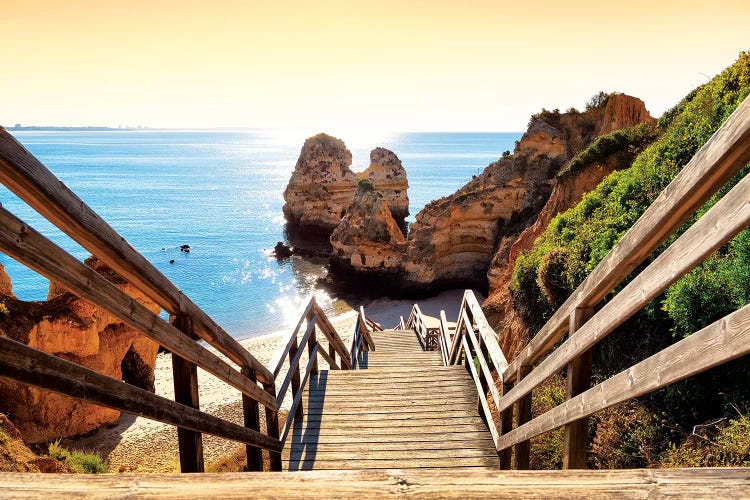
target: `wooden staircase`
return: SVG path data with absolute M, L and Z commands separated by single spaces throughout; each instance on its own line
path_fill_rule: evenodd
M 311 376 L 303 399 L 305 407 L 304 419 L 295 418 L 282 458 L 284 471 L 302 470 L 420 469 L 450 468 L 473 469 L 498 469 L 499 462 L 492 438 L 478 411 L 478 397 L 473 381 L 463 366 L 444 366 L 439 352 L 423 351 L 413 330 L 385 330 L 371 333 L 377 350 L 361 352 L 357 358 L 357 370 L 339 370 L 323 371 Z

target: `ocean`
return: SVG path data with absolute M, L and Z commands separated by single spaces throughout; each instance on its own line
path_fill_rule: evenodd
M 306 135 L 290 131 L 100 131 L 12 132 L 17 139 L 212 318 L 236 338 L 248 338 L 281 330 L 296 321 L 296 309 L 313 291 L 327 310 L 333 310 L 336 298 L 314 288 L 316 280 L 326 273 L 322 265 L 295 258 L 279 262 L 269 254 L 277 241 L 284 241 L 283 193 Z M 512 150 L 521 133 L 403 133 L 380 137 L 343 138 L 353 155 L 353 170 L 360 171 L 368 167 L 370 150 L 378 145 L 393 150 L 403 162 L 409 181 L 410 221 L 429 201 L 452 193 L 508 150 Z M 0 204 L 81 260 L 89 254 L 0 185 Z M 22 300 L 45 300 L 49 282 L 0 252 L 0 260 L 13 282 L 13 291 Z M 181 252 L 180 245 L 190 245 L 190 253 Z

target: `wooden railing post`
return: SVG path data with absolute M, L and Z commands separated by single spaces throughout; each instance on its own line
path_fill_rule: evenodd
M 175 401 L 199 410 L 199 398 L 197 374 L 197 366 L 173 353 L 172 360 Z M 181 472 L 185 473 L 198 472 L 204 472 L 204 459 L 201 433 L 181 428 L 177 428 Z M 198 338 L 193 332 L 191 317 L 184 315 L 178 314 L 170 316 L 170 323 L 193 340 Z
M 293 362 L 298 350 L 298 341 L 296 335 L 292 342 L 288 357 L 290 365 L 290 369 L 294 370 L 291 383 L 293 399 L 295 398 L 300 390 L 300 378 L 299 367 L 293 366 Z M 303 405 L 301 400 L 295 412 L 294 416 L 301 419 L 304 414 Z M 288 418 L 292 418 L 291 414 Z
M 584 418 L 565 425 L 565 437 L 563 459 L 563 469 L 586 469 L 586 455 L 588 431 L 588 419 Z M 592 370 L 592 353 L 590 349 L 569 363 L 567 367 L 567 378 L 566 399 L 570 399 L 589 389 L 591 384 Z M 574 309 L 569 319 L 569 334 L 572 334 L 594 315 L 594 309 L 590 307 Z
M 278 416 L 278 411 L 266 407 L 265 413 L 266 417 L 266 421 L 267 435 L 272 438 L 278 440 L 280 435 Z M 282 469 L 281 453 L 272 451 L 269 450 L 270 466 L 270 471 L 281 471 Z M 276 394 L 276 388 L 274 382 L 262 383 L 264 391 L 274 397 Z
M 313 326 L 308 342 L 308 356 L 312 359 L 312 363 L 311 374 L 318 374 L 319 370 L 318 365 L 317 355 L 313 356 L 313 351 L 315 346 L 317 342 L 316 337 L 316 326 Z M 311 313 L 307 320 L 312 322 L 313 316 Z
M 531 420 L 531 399 L 532 395 L 530 391 L 526 396 L 518 400 L 515 406 L 516 428 Z M 524 441 L 515 445 L 514 450 L 516 470 L 528 470 L 530 466 L 530 441 Z M 520 381 L 531 372 L 532 367 L 529 365 L 523 365 L 519 367 L 517 380 Z
M 260 432 L 259 410 L 259 406 L 258 402 L 243 394 L 242 399 L 244 427 Z M 263 466 L 262 461 L 262 452 L 260 448 L 246 445 L 247 471 L 262 471 Z M 252 383 L 257 383 L 256 375 L 254 370 L 243 368 L 242 372 Z
M 513 405 L 500 413 L 501 426 L 500 433 L 501 436 L 510 432 L 513 428 Z M 500 467 L 502 469 L 507 470 L 511 469 L 512 455 L 512 446 L 499 451 Z M 505 394 L 512 389 L 513 385 L 512 383 L 507 383 L 502 385 L 503 394 Z

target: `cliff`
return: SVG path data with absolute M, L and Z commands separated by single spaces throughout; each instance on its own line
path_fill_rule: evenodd
M 154 369 L 158 345 L 102 310 L 51 283 L 48 300 L 40 302 L 27 302 L 16 299 L 6 293 L 0 295 L 0 302 L 7 312 L 0 314 L 0 334 L 33 347 L 113 377 L 152 391 L 154 387 Z M 118 411 L 78 401 L 40 389 L 0 379 L 0 411 L 10 415 L 26 441 L 32 443 L 87 433 L 101 426 L 116 424 L 120 415 Z M 86 263 L 155 313 L 159 314 L 159 306 L 94 258 L 89 258 Z
M 598 138 L 594 143 L 571 160 L 556 178 L 549 198 L 537 215 L 536 220 L 516 237 L 503 237 L 489 267 L 487 274 L 490 292 L 483 304 L 483 309 L 490 323 L 496 328 L 503 352 L 512 359 L 515 355 L 529 340 L 527 321 L 519 316 L 511 298 L 510 291 L 514 267 L 518 256 L 532 248 L 535 241 L 545 230 L 556 215 L 579 203 L 585 194 L 598 186 L 603 179 L 613 172 L 628 167 L 636 155 L 656 138 L 657 127 L 649 120 L 644 123 L 627 129 L 621 129 Z M 551 293 L 554 287 L 551 283 L 546 289 Z
M 284 194 L 285 203 L 283 209 L 285 217 L 290 225 L 304 235 L 328 237 L 340 223 L 356 193 L 358 180 L 368 180 L 385 198 L 394 218 L 402 225 L 408 213 L 407 178 L 401 162 L 394 153 L 384 148 L 375 148 L 370 155 L 370 165 L 364 172 L 355 175 L 351 169 L 352 155 L 343 141 L 325 134 L 319 134 L 306 140 Z
M 499 281 L 493 277 L 503 272 L 499 269 L 491 270 L 490 265 L 500 268 L 507 259 L 514 241 L 528 226 L 532 225 L 549 199 L 560 173 L 568 162 L 597 138 L 599 134 L 653 120 L 640 99 L 621 94 L 612 94 L 602 104 L 587 111 L 563 113 L 545 111 L 531 118 L 529 128 L 518 143 L 512 155 L 506 156 L 486 168 L 482 173 L 452 195 L 430 203 L 416 217 L 416 221 L 411 227 L 403 266 L 402 283 L 404 290 L 415 291 L 451 286 L 470 286 L 493 292 Z M 589 182 L 581 181 L 582 190 L 602 179 L 602 173 Z M 494 282 L 488 282 L 488 271 Z

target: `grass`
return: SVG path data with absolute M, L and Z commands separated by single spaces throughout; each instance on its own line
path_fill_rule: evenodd
M 60 445 L 59 439 L 48 446 L 48 452 L 51 457 L 70 466 L 76 473 L 91 474 L 106 473 L 108 469 L 108 464 L 98 455 L 94 453 L 89 453 L 79 450 L 69 450 Z

